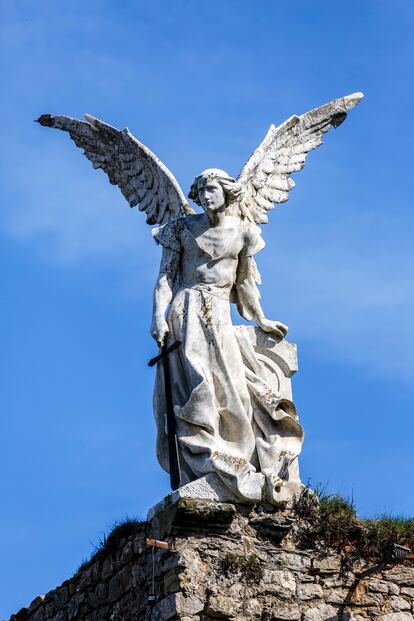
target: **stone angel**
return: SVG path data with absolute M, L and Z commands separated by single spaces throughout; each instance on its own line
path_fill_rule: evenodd
M 39 124 L 66 131 L 95 167 L 103 169 L 112 184 L 118 185 L 131 206 L 145 212 L 148 224 L 158 226 L 153 231 L 154 240 L 162 247 L 161 265 L 154 292 L 151 334 L 160 347 L 181 340 L 181 346 L 170 355 L 170 375 L 181 471 L 181 486 L 212 475 L 238 502 L 254 503 L 264 500 L 273 504 L 289 500 L 300 487 L 297 459 L 301 449 L 304 435 L 290 394 L 272 381 L 264 356 L 259 354 L 258 341 L 262 341 L 262 351 L 281 343 L 289 329 L 283 323 L 268 319 L 262 309 L 258 287 L 260 276 L 253 256 L 265 246 L 258 225 L 266 223 L 274 204 L 287 201 L 294 184 L 291 175 L 303 168 L 308 153 L 322 143 L 324 133 L 343 122 L 347 114 L 363 97 L 360 92 L 333 101 L 300 116 L 293 116 L 276 128 L 273 124 L 236 179 L 218 168 L 207 169 L 194 179 L 188 197 L 203 210 L 198 214 L 190 207 L 177 181 L 165 165 L 127 130 L 118 130 L 89 115 L 82 121 L 63 116 L 41 115 Z M 157 372 L 154 394 L 154 410 L 157 427 L 157 456 L 162 467 L 169 472 L 163 373 Z M 241 316 L 256 323 L 257 328 L 231 325 L 230 304 L 235 303 Z

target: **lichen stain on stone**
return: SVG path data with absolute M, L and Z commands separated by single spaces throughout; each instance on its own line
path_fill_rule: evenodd
M 217 452 L 219 451 L 214 451 L 211 456 L 211 460 L 216 460 L 220 459 L 225 464 L 236 470 L 242 470 L 248 464 L 247 460 L 240 457 L 228 454 L 222 453 Z
M 264 401 L 266 405 L 270 405 L 271 407 L 276 408 L 279 402 L 280 398 L 278 394 L 270 387 L 266 390 L 265 394 Z
M 201 307 L 201 311 L 204 322 L 206 327 L 210 326 L 212 324 L 213 320 L 213 306 L 211 297 L 207 295 L 205 295 L 202 300 Z

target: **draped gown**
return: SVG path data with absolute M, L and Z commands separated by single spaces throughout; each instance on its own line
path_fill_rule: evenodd
M 181 485 L 214 472 L 240 501 L 257 502 L 265 496 L 270 500 L 276 500 L 281 486 L 292 477 L 298 477 L 298 469 L 293 466 L 303 442 L 303 433 L 292 402 L 283 398 L 266 382 L 266 376 L 250 342 L 231 324 L 230 303 L 235 301 L 241 314 L 247 319 L 252 319 L 244 303 L 246 288 L 259 299 L 257 287 L 258 273 L 252 256 L 264 246 L 259 227 L 233 217 L 224 253 L 214 258 L 191 231 L 189 219 L 201 216 L 187 216 L 170 222 L 154 231 L 154 239 L 165 248 L 168 259 L 167 273 L 174 294 L 166 317 L 169 328 L 167 345 L 180 339 L 182 346 L 169 355 L 170 371 L 182 476 Z M 168 472 L 169 468 L 163 374 L 157 370 L 154 398 L 154 411 L 157 427 L 157 456 L 161 466 Z M 247 259 L 248 270 L 241 273 L 238 267 L 241 254 Z

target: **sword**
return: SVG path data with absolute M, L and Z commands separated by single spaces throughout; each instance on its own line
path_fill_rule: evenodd
M 176 490 L 180 485 L 181 477 L 177 435 L 176 430 L 176 421 L 173 406 L 173 400 L 171 384 L 169 360 L 168 359 L 169 354 L 177 349 L 181 346 L 181 341 L 176 340 L 173 344 L 168 347 L 165 345 L 161 348 L 161 352 L 147 363 L 151 367 L 162 362 L 165 390 L 166 417 L 167 425 L 168 447 L 169 455 L 170 477 L 170 482 L 172 490 Z

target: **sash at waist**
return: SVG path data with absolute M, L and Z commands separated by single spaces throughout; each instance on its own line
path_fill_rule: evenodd
M 219 287 L 211 284 L 199 283 L 195 283 L 190 285 L 182 284 L 177 292 L 184 290 L 190 290 L 199 291 L 227 301 L 229 301 L 230 297 L 231 288 Z

